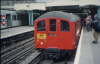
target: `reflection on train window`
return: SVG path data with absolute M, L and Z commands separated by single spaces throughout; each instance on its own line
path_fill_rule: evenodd
M 50 20 L 50 31 L 56 31 L 56 20 L 54 19 L 52 20 Z
M 41 22 L 38 22 L 37 26 L 37 30 L 40 31 L 45 31 L 45 22 L 43 21 L 39 21 Z
M 62 32 L 69 31 L 69 23 L 65 21 L 61 20 L 61 30 Z

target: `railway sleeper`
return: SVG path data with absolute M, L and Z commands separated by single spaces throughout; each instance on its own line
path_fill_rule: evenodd
M 18 59 L 22 56 L 26 54 L 26 52 L 28 52 L 31 48 L 32 50 L 32 46 L 30 47 L 29 47 L 21 52 L 17 54 L 16 55 L 11 57 L 12 58 L 7 59 L 0 63 L 5 64 L 9 64 L 14 61 Z
M 4 54 L 17 48 L 24 45 L 25 44 L 32 41 L 33 39 L 34 38 L 30 38 L 26 40 L 20 42 L 15 45 L 11 45 L 11 46 L 4 48 L 6 49 L 1 49 L 1 54 Z
M 8 59 L 9 58 L 13 56 L 22 51 L 26 49 L 32 45 L 32 43 L 27 43 L 27 44 L 20 47 L 14 50 L 12 50 L 12 51 L 5 54 L 1 56 L 2 60 Z

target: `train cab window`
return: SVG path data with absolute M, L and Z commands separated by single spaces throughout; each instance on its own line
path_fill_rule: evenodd
M 54 19 L 52 20 L 50 20 L 50 31 L 56 31 L 56 20 Z
M 37 31 L 45 31 L 46 30 L 45 27 L 46 26 L 44 21 L 40 21 L 39 23 L 38 21 L 37 27 Z
M 61 31 L 64 32 L 69 31 L 69 23 L 65 21 L 61 20 Z

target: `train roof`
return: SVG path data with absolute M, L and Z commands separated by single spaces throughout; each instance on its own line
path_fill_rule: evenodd
M 70 21 L 75 22 L 80 18 L 78 16 L 71 13 L 69 13 L 58 11 L 51 11 L 53 12 L 48 12 L 44 14 L 39 17 L 38 18 L 38 19 L 45 18 L 51 18 L 49 17 L 53 18 L 51 17 L 61 18 L 68 19 Z

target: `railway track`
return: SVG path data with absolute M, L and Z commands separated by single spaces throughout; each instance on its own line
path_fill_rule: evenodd
M 33 38 L 30 38 L 24 41 L 22 41 L 15 45 L 8 47 L 10 48 L 6 48 L 3 50 L 2 48 L 1 53 L 1 64 L 18 64 L 28 56 L 35 51 L 33 43 L 33 40 L 34 42 Z
M 27 43 L 33 40 L 33 38 L 29 38 L 29 39 L 22 41 L 11 46 L 7 47 L 3 49 L 1 49 L 1 54 L 5 54 L 6 52 L 11 51 Z
M 74 61 L 72 60 L 61 60 L 57 61 L 49 60 L 43 60 L 37 64 L 74 64 Z
M 39 53 L 33 60 L 32 58 L 32 61 L 27 64 L 38 64 L 44 59 L 40 56 L 43 56 L 41 54 L 43 53 Z
M 47 60 L 39 59 L 39 61 L 35 62 L 36 63 L 32 62 L 28 64 L 74 64 L 74 62 L 75 61 L 71 60 L 70 61 L 66 60 L 56 62 L 52 60 Z M 35 60 L 36 60 L 36 59 L 35 58 Z
M 69 59 L 68 58 L 61 60 L 56 61 L 48 59 L 43 59 L 42 57 L 42 53 L 40 54 L 29 63 L 30 64 L 74 64 L 74 57 L 73 57 Z
M 26 49 L 32 45 L 33 44 L 29 43 L 27 44 L 22 46 L 9 52 L 1 56 L 2 60 L 8 59 L 9 58 L 14 55 L 16 55 L 20 52 L 21 52 Z

